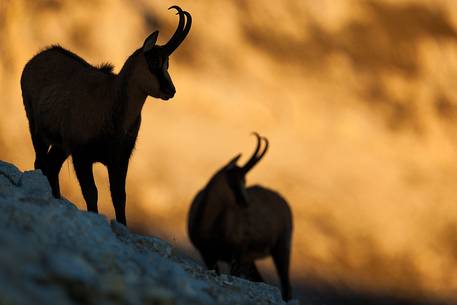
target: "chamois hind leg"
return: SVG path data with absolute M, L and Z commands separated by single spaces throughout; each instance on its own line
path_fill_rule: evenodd
M 53 195 L 56 199 L 61 197 L 60 191 L 59 178 L 59 173 L 62 166 L 68 155 L 60 146 L 53 145 L 49 151 L 47 155 L 47 160 L 46 175 L 50 183 L 52 189 Z
M 108 167 L 109 180 L 110 184 L 110 189 L 112 200 L 114 206 L 116 217 L 116 221 L 125 225 L 126 225 L 125 207 L 126 203 L 126 193 L 125 188 L 126 178 L 128 166 L 128 159 L 115 164 L 109 164 Z
M 82 192 L 84 198 L 87 206 L 87 210 L 93 212 L 98 213 L 97 201 L 98 199 L 98 194 L 93 175 L 92 162 L 85 160 L 85 158 L 77 155 L 73 155 L 73 162 L 76 173 Z
M 291 300 L 292 294 L 291 287 L 289 277 L 289 265 L 290 261 L 291 241 L 291 235 L 286 236 L 279 241 L 273 250 L 272 253 L 273 260 L 277 270 L 280 280 L 281 284 L 282 296 L 285 301 Z
M 49 147 L 49 146 L 39 135 L 34 132 L 33 131 L 31 127 L 31 135 L 32 141 L 36 156 L 34 164 L 34 168 L 42 170 L 43 174 L 45 172 L 46 162 L 46 158 Z
M 24 105 L 29 123 L 29 129 L 36 157 L 35 159 L 34 166 L 35 169 L 40 169 L 44 174 L 44 169 L 46 165 L 46 156 L 50 145 L 46 143 L 45 139 L 42 138 L 36 131 L 35 123 L 34 123 L 31 106 L 31 102 L 29 98 L 22 87 Z

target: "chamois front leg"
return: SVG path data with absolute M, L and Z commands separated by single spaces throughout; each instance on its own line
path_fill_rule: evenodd
M 242 263 L 238 260 L 234 260 L 231 265 L 231 269 L 230 271 L 231 275 L 237 276 L 243 278 L 256 282 L 264 282 L 264 281 L 254 262 L 250 262 Z
M 98 213 L 97 201 L 98 199 L 98 194 L 93 175 L 92 162 L 86 160 L 84 157 L 73 155 L 73 162 L 77 177 L 87 206 L 87 210 L 93 212 Z
M 110 186 L 110 190 L 113 203 L 115 210 L 116 217 L 116 221 L 125 225 L 126 227 L 126 218 L 125 214 L 126 196 L 125 185 L 128 166 L 128 159 L 122 161 L 118 163 L 108 165 L 108 170 Z
M 249 272 L 249 277 L 252 281 L 259 282 L 264 282 L 263 278 L 257 268 L 254 262 L 252 262 L 248 268 Z
M 216 255 L 212 252 L 204 252 L 200 251 L 202 258 L 204 262 L 208 269 L 209 270 L 215 270 L 218 275 L 220 274 L 220 271 L 217 262 L 217 255 Z

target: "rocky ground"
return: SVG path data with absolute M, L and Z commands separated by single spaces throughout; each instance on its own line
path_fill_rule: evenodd
M 80 304 L 106 305 L 111 304 L 231 304 L 284 304 L 277 288 L 261 283 L 255 283 L 225 275 L 218 276 L 213 272 L 207 271 L 196 262 L 177 253 L 171 245 L 155 237 L 139 235 L 129 232 L 127 228 L 114 221 L 110 223 L 104 216 L 81 211 L 68 201 L 54 199 L 46 179 L 39 171 L 21 172 L 13 165 L 0 161 L 0 304 L 4 305 L 57 304 L 61 305 Z

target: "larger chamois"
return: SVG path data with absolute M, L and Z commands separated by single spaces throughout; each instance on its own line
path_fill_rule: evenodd
M 245 176 L 264 156 L 268 148 L 268 140 L 255 133 L 257 140 L 257 146 L 252 156 L 246 164 L 241 167 L 236 164 L 241 155 L 235 157 L 213 175 L 207 184 L 195 197 L 190 208 L 188 220 L 188 231 L 191 242 L 199 251 L 207 267 L 218 271 L 217 262 L 222 261 L 231 264 L 231 274 L 244 277 L 256 281 L 263 281 L 253 261 L 271 254 L 281 281 L 283 299 L 287 300 L 291 299 L 291 288 L 289 278 L 289 267 L 291 246 L 292 224 L 292 218 L 291 211 L 285 199 L 276 192 L 258 185 L 246 187 L 245 182 Z M 263 151 L 259 153 L 262 139 L 265 143 Z
M 144 44 L 129 57 L 118 74 L 114 74 L 110 65 L 94 67 L 75 54 L 58 46 L 53 46 L 37 54 L 26 64 L 21 77 L 22 95 L 36 157 L 34 167 L 41 170 L 48 177 L 54 197 L 60 198 L 60 192 L 58 176 L 63 162 L 71 155 L 78 180 L 89 211 L 98 212 L 97 204 L 98 196 L 92 169 L 93 163 L 100 162 L 108 168 L 111 194 L 117 221 L 126 225 L 125 208 L 126 195 L 125 184 L 129 160 L 136 141 L 141 121 L 141 111 L 147 96 L 168 100 L 173 97 L 176 91 L 168 72 L 169 56 L 183 42 L 190 30 L 192 21 L 190 14 L 177 6 L 173 6 L 169 9 L 176 9 L 179 16 L 179 23 L 177 29 L 169 41 L 163 46 L 156 45 L 158 31 L 154 32 L 145 39 Z

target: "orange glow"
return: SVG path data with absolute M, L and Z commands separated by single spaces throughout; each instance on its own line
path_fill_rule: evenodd
M 215 171 L 237 153 L 242 152 L 245 160 L 255 145 L 250 133 L 254 130 L 268 137 L 271 145 L 269 153 L 248 177 L 248 184 L 258 183 L 279 190 L 291 203 L 295 222 L 292 263 L 292 280 L 297 282 L 313 279 L 369 292 L 446 297 L 457 297 L 457 150 L 457 2 L 444 0 L 390 1 L 333 1 L 329 0 L 247 1 L 176 1 L 191 13 L 194 21 L 189 37 L 170 58 L 170 73 L 177 89 L 176 97 L 168 103 L 148 98 L 142 113 L 142 126 L 129 169 L 127 192 L 127 216 L 131 229 L 163 237 L 180 247 L 192 251 L 186 233 L 187 210 L 193 197 Z M 159 43 L 165 42 L 176 26 L 176 17 L 168 11 L 171 1 L 113 0 L 82 1 L 54 0 L 43 1 L 1 0 L 0 5 L 0 159 L 14 163 L 23 170 L 33 169 L 34 155 L 22 102 L 19 82 L 21 71 L 27 60 L 48 44 L 59 43 L 94 64 L 109 61 L 119 70 L 125 60 L 154 29 L 160 29 Z M 85 210 L 85 205 L 69 159 L 64 165 L 60 175 L 63 195 Z M 113 213 L 105 167 L 96 165 L 100 211 L 112 219 Z M 263 271 L 267 273 L 271 265 L 267 263 Z

